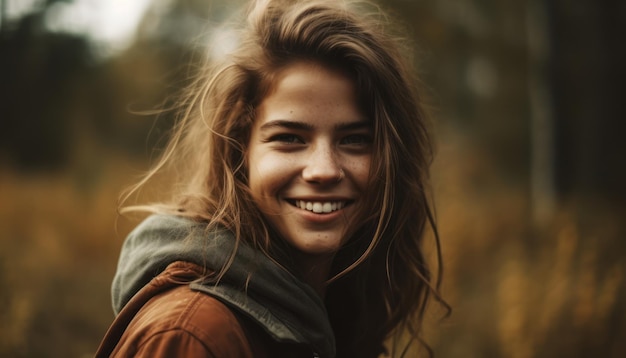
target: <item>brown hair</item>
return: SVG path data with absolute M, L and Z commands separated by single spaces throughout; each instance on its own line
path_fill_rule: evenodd
M 219 62 L 212 58 L 197 77 L 183 105 L 185 109 L 160 160 L 141 182 L 131 189 L 129 195 L 143 186 L 158 173 L 171 166 L 178 175 L 177 188 L 169 204 L 149 207 L 154 211 L 166 211 L 206 222 L 208 227 L 221 226 L 230 229 L 237 238 L 264 252 L 271 258 L 275 244 L 271 231 L 252 199 L 248 188 L 245 155 L 256 107 L 272 87 L 274 76 L 284 67 L 297 61 L 306 60 L 341 69 L 354 79 L 360 104 L 373 123 L 373 152 L 367 201 L 355 234 L 336 256 L 326 299 L 330 319 L 336 334 L 338 356 L 377 357 L 383 350 L 383 342 L 392 335 L 408 331 L 421 342 L 420 333 L 426 307 L 431 295 L 444 304 L 438 293 L 442 268 L 438 235 L 427 193 L 428 170 L 433 157 L 426 118 L 410 66 L 402 55 L 397 41 L 385 32 L 378 8 L 371 16 L 364 13 L 362 4 L 349 4 L 338 1 L 297 1 L 259 0 L 249 9 L 245 29 L 240 30 L 239 47 Z M 438 275 L 435 283 L 422 249 L 423 234 L 428 225 L 433 229 L 436 244 Z

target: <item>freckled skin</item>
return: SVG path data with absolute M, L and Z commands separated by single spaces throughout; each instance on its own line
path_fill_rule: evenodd
M 350 79 L 340 72 L 310 62 L 298 62 L 282 70 L 272 91 L 260 104 L 252 130 L 247 155 L 250 188 L 254 199 L 266 219 L 288 243 L 304 254 L 326 258 L 335 253 L 348 238 L 348 221 L 353 217 L 365 194 L 371 159 L 371 128 L 367 118 L 357 105 L 354 85 Z M 346 206 L 336 211 L 320 214 L 297 207 L 294 200 L 321 202 L 346 202 Z

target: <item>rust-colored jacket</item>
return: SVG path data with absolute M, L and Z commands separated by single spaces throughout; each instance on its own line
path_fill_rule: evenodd
M 305 347 L 286 343 L 281 344 L 276 342 L 251 320 L 237 313 L 217 299 L 203 292 L 191 289 L 190 284 L 181 284 L 200 277 L 203 268 L 191 263 L 175 262 L 146 286 L 127 304 L 114 321 L 101 344 L 96 356 L 101 357 L 239 357 L 274 357 L 278 356 L 301 357 L 313 357 L 312 352 Z
M 114 306 L 117 315 L 98 349 L 96 357 L 308 357 L 335 358 L 334 337 L 323 302 L 311 288 L 259 252 L 241 242 L 238 246 L 233 261 L 217 285 L 201 281 L 208 273 L 218 271 L 231 256 L 236 243 L 228 231 L 207 231 L 203 224 L 175 216 L 153 215 L 140 224 L 127 238 L 122 249 L 112 290 Z

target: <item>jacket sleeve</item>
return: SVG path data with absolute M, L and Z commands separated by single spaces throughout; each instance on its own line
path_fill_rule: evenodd
M 217 358 L 217 356 L 199 339 L 189 332 L 179 329 L 166 331 L 155 335 L 148 339 L 134 352 L 128 351 L 123 347 L 114 353 L 113 357 L 128 357 L 147 358 L 152 357 L 156 358 L 175 357 L 196 357 Z

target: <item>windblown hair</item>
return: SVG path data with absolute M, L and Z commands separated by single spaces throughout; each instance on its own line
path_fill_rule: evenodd
M 442 267 L 439 239 L 428 195 L 428 171 L 433 156 L 426 117 L 411 67 L 401 51 L 397 40 L 385 32 L 379 9 L 368 15 L 363 10 L 372 7 L 333 1 L 296 1 L 260 0 L 252 5 L 239 35 L 240 41 L 237 48 L 221 60 L 210 59 L 189 90 L 180 119 L 160 160 L 140 183 L 131 189 L 129 195 L 137 191 L 160 172 L 171 166 L 178 177 L 171 201 L 151 208 L 156 211 L 166 211 L 207 223 L 207 227 L 225 227 L 232 231 L 239 242 L 244 241 L 274 259 L 275 235 L 256 206 L 249 191 L 245 155 L 257 106 L 271 90 L 279 71 L 298 61 L 310 61 L 345 71 L 354 81 L 359 104 L 372 123 L 373 139 L 370 179 L 366 201 L 349 241 L 337 254 L 333 263 L 333 277 L 327 291 L 326 302 L 337 340 L 338 357 L 376 357 L 385 351 L 384 342 L 392 336 L 409 332 L 415 341 L 423 342 L 420 333 L 427 304 L 432 297 L 447 307 L 439 294 Z M 431 227 L 436 244 L 438 274 L 432 274 L 422 248 L 426 228 Z

